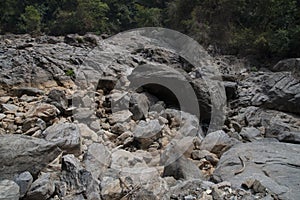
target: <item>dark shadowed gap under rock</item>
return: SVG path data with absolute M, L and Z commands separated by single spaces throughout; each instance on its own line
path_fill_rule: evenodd
M 143 86 L 142 85 L 142 89 L 147 92 L 153 95 L 166 104 L 166 108 L 172 108 L 180 110 L 180 105 L 177 98 L 173 92 L 167 88 L 161 85 L 157 84 L 148 84 Z

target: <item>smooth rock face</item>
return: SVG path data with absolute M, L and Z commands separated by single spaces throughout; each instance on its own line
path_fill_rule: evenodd
M 0 138 L 0 179 L 8 178 L 13 179 L 14 175 L 21 173 L 25 171 L 29 171 L 34 177 L 38 175 L 39 171 L 45 167 L 49 163 L 57 157 L 61 152 L 55 143 L 49 142 L 43 139 L 39 139 L 31 137 L 20 135 L 2 135 Z
M 16 177 L 14 181 L 19 185 L 20 189 L 20 197 L 24 197 L 27 192 L 30 188 L 33 181 L 33 178 L 31 174 L 27 171 L 25 172 L 24 172 L 20 174 Z
M 54 143 L 63 150 L 67 152 L 68 153 L 80 154 L 81 152 L 81 138 L 80 131 L 77 125 L 68 123 L 60 123 L 56 124 L 53 124 L 55 125 L 49 127 L 42 133 L 46 140 Z
M 19 194 L 20 196 L 19 187 L 14 181 L 8 180 L 1 180 L 0 183 L 0 200 L 19 200 Z
M 214 173 L 215 179 L 223 181 L 229 181 L 235 187 L 239 187 L 249 179 L 253 178 L 258 181 L 274 195 L 281 199 L 297 199 L 300 195 L 298 185 L 299 187 L 300 176 L 299 172 L 300 166 L 300 149 L 299 145 L 274 142 L 257 142 L 253 143 L 249 143 L 239 144 L 233 147 L 222 156 Z M 241 173 L 234 175 L 238 171 L 242 168 L 242 164 L 238 157 L 244 160 L 245 168 Z

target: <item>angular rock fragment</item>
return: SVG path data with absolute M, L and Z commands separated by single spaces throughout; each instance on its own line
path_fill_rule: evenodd
M 30 189 L 27 194 L 25 199 L 28 200 L 46 200 L 50 198 L 55 191 L 55 187 L 54 180 L 51 174 L 49 173 L 43 173 L 38 179 L 33 182 Z
M 130 110 L 133 114 L 132 118 L 135 120 L 139 120 L 146 117 L 149 109 L 149 105 L 150 103 L 146 95 L 142 94 L 135 93 L 131 95 L 130 104 Z
M 41 170 L 45 167 L 61 153 L 61 151 L 55 143 L 47 141 L 43 139 L 39 139 L 27 136 L 19 135 L 0 135 L 0 180 L 5 178 L 12 179 L 16 173 L 18 174 L 28 170 L 35 178 Z
M 62 157 L 62 169 L 61 180 L 66 183 L 69 192 L 70 191 L 74 190 L 86 195 L 89 200 L 92 196 L 96 199 L 100 199 L 100 184 L 98 180 L 94 179 L 91 173 L 84 168 L 78 159 L 73 156 L 75 155 L 69 154 Z
M 223 131 L 217 131 L 215 132 L 209 133 L 203 140 L 201 143 L 200 149 L 203 150 L 207 150 L 213 153 L 218 155 L 219 157 L 226 151 L 235 144 L 239 142 L 236 139 L 232 138 L 231 138 Z
M 258 138 L 261 134 L 259 130 L 253 127 L 245 127 L 244 129 L 243 127 L 240 133 L 240 134 L 245 140 L 249 141 L 253 141 L 257 139 L 257 136 Z
M 77 154 L 77 155 L 81 153 L 81 138 L 80 131 L 77 125 L 69 123 L 59 123 L 51 126 L 46 129 L 42 134 L 48 142 L 49 141 L 50 141 L 54 143 L 63 150 L 67 153 L 72 153 Z
M 19 185 L 20 189 L 20 196 L 21 198 L 24 197 L 27 192 L 30 188 L 33 181 L 33 178 L 31 174 L 29 174 L 31 173 L 27 171 L 25 172 L 24 172 L 20 174 L 16 177 L 14 181 Z
M 64 92 L 60 90 L 54 89 L 49 92 L 48 97 L 46 101 L 48 103 L 53 105 L 59 109 L 61 113 L 65 112 L 68 106 L 68 101 Z
M 19 97 L 21 97 L 23 95 L 31 96 L 35 96 L 44 94 L 45 93 L 41 90 L 37 88 L 29 87 L 21 87 L 23 88 L 18 88 L 13 90 L 13 94 Z
M 201 171 L 200 170 L 192 161 L 184 157 L 180 157 L 175 161 L 168 165 L 164 167 L 163 177 L 169 176 L 173 176 L 176 179 L 183 179 L 187 180 L 192 179 L 199 179 L 204 180 L 204 178 Z
M 144 121 L 140 121 L 133 132 L 135 139 L 138 142 L 138 146 L 143 149 L 145 149 L 159 137 L 161 133 L 163 126 L 162 127 L 157 119 L 155 120 L 151 120 L 148 122 Z
M 101 174 L 103 174 L 106 169 L 110 166 L 111 162 L 111 152 L 102 144 L 96 143 L 94 143 L 88 147 L 88 150 L 84 157 L 84 163 L 86 167 L 87 170 L 92 173 L 93 177 L 93 178 L 97 180 Z
M 132 114 L 129 110 L 125 110 L 121 111 L 118 111 L 113 113 L 109 118 L 109 123 L 113 125 L 114 124 L 118 123 L 129 122 L 131 120 Z
M 54 118 L 60 114 L 60 111 L 54 106 L 50 104 L 42 103 L 41 103 L 34 106 L 26 113 L 26 117 L 30 118 L 37 117 L 42 119 L 47 122 Z

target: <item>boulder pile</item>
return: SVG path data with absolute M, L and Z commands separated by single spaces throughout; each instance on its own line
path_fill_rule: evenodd
M 282 61 L 270 70 L 257 72 L 251 71 L 251 66 L 245 61 L 229 56 L 210 57 L 202 47 L 197 55 L 202 56 L 197 66 L 187 54 L 175 51 L 178 47 L 170 46 L 169 48 L 160 46 L 156 35 L 144 34 L 138 31 L 106 39 L 90 34 L 84 36 L 70 35 L 64 37 L 17 35 L 0 35 L 0 199 L 48 200 L 155 199 L 213 200 L 230 199 L 300 199 L 300 79 L 295 71 L 300 71 L 298 59 Z M 218 70 L 218 74 L 213 73 L 214 66 Z M 194 51 L 185 46 L 186 51 Z M 190 96 L 189 91 L 193 91 L 194 96 Z M 179 44 L 180 48 L 186 44 Z

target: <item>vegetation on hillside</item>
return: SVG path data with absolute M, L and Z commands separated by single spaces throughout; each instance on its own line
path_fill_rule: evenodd
M 7 33 L 32 33 L 36 34 L 43 33 L 53 35 L 63 35 L 71 33 L 77 33 L 82 34 L 89 32 L 113 34 L 122 31 L 138 27 L 153 26 L 165 27 L 177 30 L 191 36 L 204 45 L 211 44 L 218 47 L 224 52 L 239 55 L 253 55 L 259 58 L 265 59 L 291 57 L 300 57 L 300 1 L 294 0 L 155 0 L 151 1 L 145 0 L 35 0 L 0 0 L 0 31 L 2 34 Z

